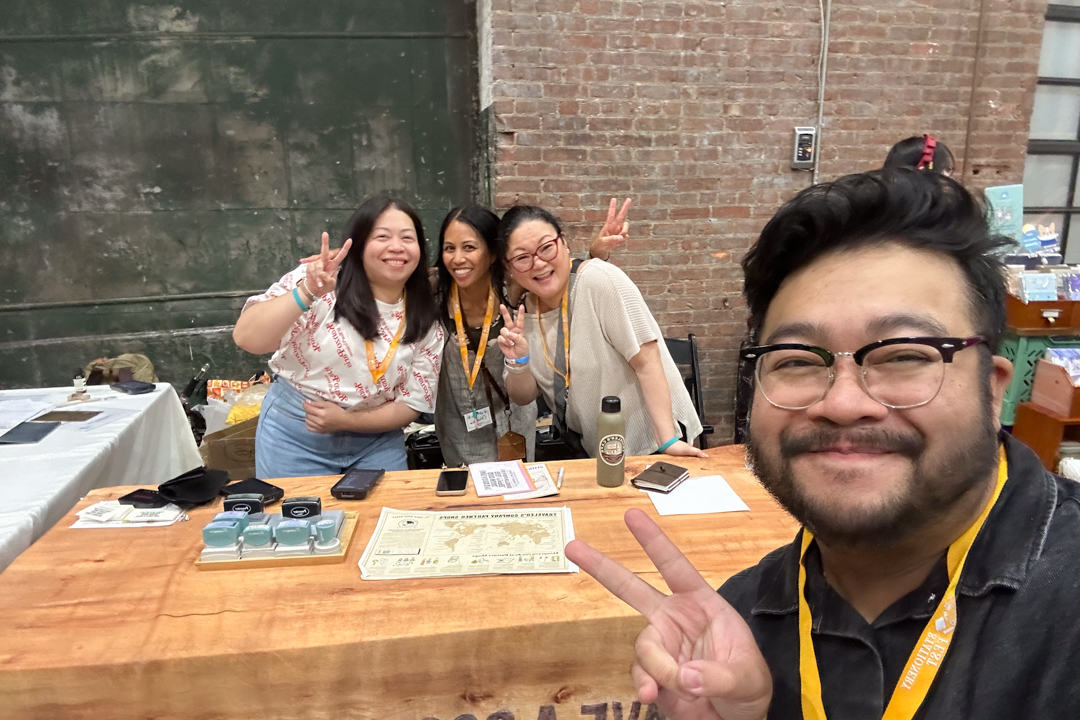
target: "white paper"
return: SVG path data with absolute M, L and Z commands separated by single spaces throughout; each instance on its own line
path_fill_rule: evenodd
M 511 495 L 504 495 L 503 500 L 514 501 L 547 497 L 559 494 L 559 490 L 544 463 L 538 463 L 524 466 L 534 483 L 536 490 L 529 492 L 516 493 Z
M 476 463 L 469 466 L 476 493 L 479 497 L 483 497 L 530 492 L 537 489 L 521 461 L 508 461 L 506 462 Z
M 750 510 L 720 475 L 692 477 L 684 481 L 668 494 L 644 491 L 649 497 L 660 515 L 703 514 L 742 511 Z
M 171 503 L 157 509 L 137 509 L 114 500 L 97 502 L 77 512 L 79 518 L 70 528 L 75 529 L 98 528 L 155 527 L 167 526 L 188 518 L 178 506 Z
M 39 414 L 52 408 L 50 404 L 33 399 L 20 398 L 16 399 L 0 401 L 0 434 Z
M 137 414 L 138 410 L 126 408 L 112 407 L 99 409 L 95 408 L 91 410 L 99 414 L 85 421 L 74 423 L 69 423 L 64 426 L 79 432 L 87 432 L 98 428 L 109 423 Z

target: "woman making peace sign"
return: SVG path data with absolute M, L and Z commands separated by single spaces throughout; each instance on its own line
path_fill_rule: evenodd
M 249 298 L 232 334 L 239 348 L 255 353 L 275 352 L 269 363 L 276 377 L 262 405 L 256 438 L 256 474 L 261 478 L 339 474 L 355 467 L 395 470 L 407 469 L 402 429 L 421 413 L 434 411 L 443 339 L 428 278 L 423 229 L 415 211 L 407 204 L 383 196 L 366 200 L 344 226 L 342 249 L 331 253 L 327 232 L 322 235 L 322 254 L 307 259 L 262 295 Z M 350 252 L 355 238 L 359 246 Z
M 503 355 L 495 346 L 504 322 L 499 311 L 507 292 L 504 270 L 497 251 L 498 217 L 488 209 L 476 204 L 455 208 L 446 216 L 440 231 L 441 252 L 437 261 L 437 296 L 447 337 L 439 383 L 435 425 L 447 466 L 534 456 L 536 409 L 534 402 L 518 405 L 509 401 L 505 388 Z M 626 217 L 631 201 L 626 199 L 618 213 L 615 198 L 611 200 L 606 221 L 590 244 L 590 257 L 606 256 L 625 242 L 628 231 Z M 516 297 L 521 292 L 515 287 L 511 293 Z
M 621 270 L 600 260 L 588 260 L 573 275 L 570 253 L 557 218 L 540 207 L 515 206 L 505 213 L 499 227 L 499 249 L 513 279 L 529 293 L 515 320 L 503 306 L 504 327 L 498 341 L 505 357 L 507 390 L 514 403 L 527 404 L 543 393 L 555 416 L 555 422 L 569 429 L 568 442 L 580 437 L 583 450 L 591 457 L 598 455 L 597 418 L 603 396 L 619 396 L 626 425 L 626 455 L 643 455 L 655 452 L 704 457 L 704 453 L 679 438 L 684 433 L 689 442 L 702 432 L 702 426 L 656 323 L 634 283 Z

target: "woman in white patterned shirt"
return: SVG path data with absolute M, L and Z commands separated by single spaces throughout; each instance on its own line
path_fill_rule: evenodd
M 403 470 L 407 468 L 402 428 L 435 407 L 440 360 L 444 339 L 429 281 L 423 229 L 417 214 L 409 205 L 385 196 L 367 199 L 345 225 L 341 250 L 330 252 L 328 233 L 322 233 L 322 253 L 308 258 L 261 295 L 249 298 L 232 334 L 238 346 L 253 353 L 275 352 L 269 364 L 276 377 L 262 405 L 256 438 L 256 474 L 261 478 L 340 474 L 352 468 Z
M 673 455 L 705 457 L 691 442 L 703 431 L 698 416 L 656 323 L 636 286 L 621 270 L 601 260 L 587 260 L 573 274 L 570 253 L 558 219 L 542 208 L 518 205 L 505 212 L 499 227 L 499 249 L 512 278 L 529 293 L 515 320 L 503 306 L 504 324 L 499 340 L 507 368 L 506 388 L 514 403 L 530 403 L 542 392 L 555 414 L 557 423 L 564 422 L 572 441 L 579 437 L 583 451 L 591 457 L 598 455 L 597 420 L 603 396 L 619 396 L 626 424 L 625 455 L 642 455 L 658 452 Z

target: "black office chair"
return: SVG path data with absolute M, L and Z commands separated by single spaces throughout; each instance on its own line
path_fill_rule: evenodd
M 689 375 L 684 377 L 684 382 L 692 400 L 703 428 L 702 432 L 698 439 L 699 446 L 702 450 L 707 449 L 708 445 L 706 436 L 714 432 L 714 428 L 705 423 L 704 402 L 700 377 L 700 370 L 696 336 L 690 333 L 686 339 L 676 338 L 664 338 L 668 350 L 676 364 L 689 367 Z M 686 439 L 685 428 L 681 428 L 683 440 Z
M 753 363 L 747 362 L 739 362 L 737 370 L 736 381 L 734 427 L 734 443 L 739 444 L 745 443 L 749 434 L 749 418 L 751 403 L 755 392 L 754 367 Z M 753 345 L 750 339 L 746 338 L 741 342 L 740 350 Z

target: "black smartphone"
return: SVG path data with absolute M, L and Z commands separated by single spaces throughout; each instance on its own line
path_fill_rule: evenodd
M 284 495 L 283 489 L 254 477 L 253 477 L 227 485 L 222 489 L 220 494 L 226 496 L 238 494 L 255 493 L 262 496 L 264 506 L 282 499 Z
M 436 489 L 436 496 L 458 496 L 465 495 L 468 482 L 469 472 L 466 468 L 459 470 L 443 470 L 440 474 Z
M 385 470 L 365 469 L 351 469 L 331 488 L 331 495 L 336 498 L 346 500 L 364 500 L 384 474 Z
M 161 508 L 169 503 L 158 491 L 144 488 L 138 489 L 119 498 L 118 503 L 125 505 L 130 505 L 138 509 L 146 509 Z

